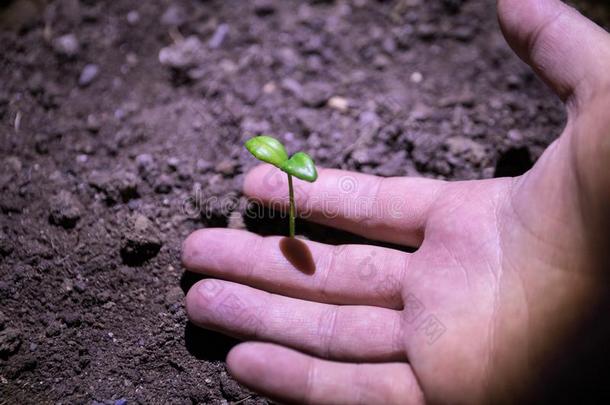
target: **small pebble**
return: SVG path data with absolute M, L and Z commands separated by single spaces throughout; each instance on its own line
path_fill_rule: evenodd
M 197 172 L 201 173 L 205 173 L 210 171 L 212 170 L 214 166 L 209 161 L 202 159 L 198 159 L 196 163 L 196 168 Z
M 513 142 L 517 143 L 522 141 L 523 139 L 523 134 L 517 129 L 512 129 L 508 131 L 507 135 L 509 139 Z
M 310 82 L 303 86 L 295 93 L 296 97 L 300 99 L 304 105 L 312 108 L 323 106 L 332 96 L 332 88 L 329 84 L 322 82 Z
M 180 162 L 178 158 L 176 157 L 171 157 L 167 159 L 167 164 L 169 169 L 175 171 L 178 167 L 180 164 Z
M 53 43 L 54 50 L 59 54 L 65 56 L 69 57 L 73 57 L 77 55 L 80 50 L 80 46 L 79 42 L 77 38 L 74 34 L 66 34 L 55 39 Z
M 87 130 L 93 133 L 97 133 L 101 128 L 101 124 L 99 120 L 96 115 L 90 113 L 87 117 L 86 126 Z
M 267 82 L 263 87 L 263 91 L 265 94 L 269 94 L 274 93 L 277 89 L 277 87 L 275 83 L 273 82 Z
M 143 153 L 136 156 L 135 161 L 138 168 L 141 172 L 144 171 L 148 171 L 154 164 L 154 160 L 152 155 L 147 153 Z
M 99 69 L 98 65 L 94 64 L 87 64 L 83 69 L 79 78 L 78 84 L 82 87 L 85 87 L 91 84 L 95 80 L 99 73 Z
M 172 26 L 176 27 L 183 24 L 186 21 L 187 15 L 185 11 L 182 7 L 175 5 L 170 5 L 162 15 L 160 20 L 161 24 L 168 26 Z
M 129 12 L 128 11 L 126 18 L 128 23 L 133 26 L 134 25 L 136 25 L 140 20 L 140 15 L 138 11 L 134 10 L 133 10 Z
M 165 174 L 160 175 L 155 181 L 154 187 L 155 191 L 156 192 L 160 194 L 167 194 L 171 191 L 173 183 L 173 181 L 171 177 Z
M 208 44 L 210 48 L 215 49 L 220 47 L 226 38 L 229 31 L 229 25 L 223 23 L 218 26 Z
M 196 36 L 190 36 L 185 39 L 178 41 L 167 47 L 162 48 L 159 53 L 159 60 L 162 65 L 170 67 L 177 70 L 186 70 L 197 65 L 198 59 L 204 55 L 204 46 Z
M 234 173 L 237 165 L 235 161 L 227 159 L 225 159 L 216 165 L 215 170 L 217 172 L 225 176 L 232 176 Z
M 347 99 L 339 96 L 332 96 L 328 101 L 328 106 L 339 111 L 343 112 L 347 111 L 348 107 L 349 107 L 349 103 Z
M 85 282 L 81 280 L 77 280 L 74 284 L 74 290 L 79 293 L 82 293 L 86 290 L 86 286 Z

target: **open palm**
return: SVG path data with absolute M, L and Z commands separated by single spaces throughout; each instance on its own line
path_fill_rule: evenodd
M 311 220 L 378 240 L 419 248 L 414 254 L 376 246 L 353 245 L 331 246 L 314 242 L 289 240 L 224 229 L 210 229 L 194 232 L 184 244 L 183 260 L 186 267 L 218 279 L 205 279 L 194 286 L 186 297 L 189 316 L 196 324 L 249 340 L 263 341 L 240 344 L 231 351 L 226 363 L 236 379 L 264 394 L 286 401 L 320 403 L 445 403 L 500 402 L 544 396 L 541 385 L 562 380 L 586 355 L 573 344 L 584 336 L 607 337 L 594 320 L 606 309 L 608 257 L 602 246 L 609 242 L 610 157 L 610 85 L 606 72 L 610 70 L 610 37 L 602 30 L 557 0 L 500 0 L 500 22 L 511 45 L 566 101 L 570 119 L 563 135 L 551 145 L 533 169 L 521 177 L 452 183 L 416 178 L 383 178 L 335 170 L 321 170 L 318 182 L 301 186 L 297 193 L 297 211 L 311 213 Z M 270 166 L 258 166 L 246 177 L 245 193 L 268 204 L 285 202 L 285 185 L 269 184 Z

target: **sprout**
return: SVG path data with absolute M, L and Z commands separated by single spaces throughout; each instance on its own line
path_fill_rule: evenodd
M 310 156 L 303 152 L 297 152 L 289 158 L 284 145 L 275 138 L 268 136 L 257 136 L 250 139 L 245 143 L 245 147 L 258 159 L 264 162 L 271 164 L 288 174 L 289 198 L 290 205 L 289 212 L 289 237 L 295 237 L 295 206 L 292 176 L 310 182 L 314 182 L 317 178 L 317 173 L 314 162 Z

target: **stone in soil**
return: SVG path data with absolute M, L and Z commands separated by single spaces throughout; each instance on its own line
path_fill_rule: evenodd
M 238 162 L 234 160 L 230 159 L 225 159 L 218 163 L 215 168 L 215 171 L 227 177 L 233 176 L 238 166 Z
M 349 101 L 345 98 L 338 96 L 332 96 L 328 101 L 328 106 L 339 111 L 344 112 L 348 110 L 349 106 Z
M 158 231 L 154 224 L 146 217 L 139 214 L 137 214 L 130 218 L 122 234 L 120 254 L 124 264 L 131 265 L 139 265 L 156 256 L 162 246 L 162 242 Z
M 316 133 L 324 133 L 326 123 L 321 119 L 320 115 L 317 110 L 306 108 L 301 108 L 293 112 L 296 122 L 300 125 L 301 129 L 305 134 Z
M 160 194 L 167 194 L 171 192 L 173 184 L 173 179 L 169 176 L 165 174 L 161 174 L 155 181 L 154 184 L 155 193 L 156 192 Z
M 222 45 L 226 38 L 228 34 L 230 29 L 228 24 L 223 23 L 218 26 L 215 31 L 212 37 L 209 41 L 208 44 L 210 48 L 214 49 L 218 48 Z
M 413 108 L 410 113 L 410 118 L 415 121 L 426 121 L 432 119 L 435 115 L 435 110 L 423 103 L 417 102 Z
M 310 82 L 303 86 L 294 96 L 298 97 L 305 106 L 315 108 L 320 107 L 326 104 L 328 100 L 332 97 L 333 93 L 332 86 L 326 83 L 322 82 Z
M 80 50 L 80 45 L 76 35 L 72 34 L 67 34 L 56 38 L 53 42 L 53 47 L 56 52 L 61 55 L 68 57 L 76 57 Z
M 60 335 L 61 331 L 61 324 L 57 321 L 52 321 L 48 326 L 45 331 L 45 335 L 48 337 L 54 337 Z
M 138 190 L 140 181 L 137 175 L 129 171 L 119 170 L 110 175 L 108 172 L 94 171 L 89 175 L 89 184 L 97 190 L 102 192 L 108 204 L 114 204 L 121 201 L 126 202 L 139 196 Z
M 204 54 L 204 44 L 195 36 L 189 36 L 188 38 L 178 41 L 171 45 L 161 49 L 159 53 L 159 60 L 162 65 L 178 70 L 186 70 L 196 66 L 199 60 Z
M 127 21 L 130 25 L 134 26 L 139 22 L 141 17 L 140 16 L 139 12 L 136 10 L 132 10 L 127 13 L 126 18 Z
M 73 228 L 77 223 L 81 217 L 82 213 L 82 206 L 75 196 L 67 191 L 63 190 L 51 198 L 49 202 L 50 211 L 49 214 L 49 219 L 50 223 L 68 229 Z
M 176 27 L 181 25 L 186 22 L 187 18 L 186 11 L 181 7 L 177 5 L 170 5 L 163 14 L 160 19 L 161 24 L 163 25 Z
M 82 319 L 81 315 L 77 312 L 71 312 L 67 311 L 67 312 L 62 313 L 61 318 L 65 324 L 69 327 L 77 326 L 81 324 L 82 320 Z
M 92 114 L 87 115 L 86 124 L 86 129 L 92 133 L 98 133 L 101 128 L 101 124 L 99 119 L 96 115 Z
M 94 64 L 87 64 L 81 72 L 78 82 L 79 86 L 84 87 L 88 86 L 96 79 L 98 75 L 100 70 L 98 65 Z

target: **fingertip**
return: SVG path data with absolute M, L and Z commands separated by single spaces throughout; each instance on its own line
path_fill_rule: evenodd
M 227 368 L 230 374 L 239 382 L 249 387 L 260 391 L 266 389 L 268 385 L 264 383 L 267 380 L 269 360 L 269 350 L 271 345 L 267 343 L 255 342 L 246 342 L 237 345 L 230 350 L 226 359 Z
M 254 345 L 254 350 L 257 343 L 248 342 L 237 345 L 230 350 L 227 356 L 226 362 L 229 372 L 236 378 L 241 380 L 248 371 L 258 372 L 260 368 L 260 362 L 255 351 L 252 350 Z
M 185 299 L 185 309 L 188 319 L 195 324 L 199 323 L 197 319 L 199 312 L 199 298 L 198 283 L 196 283 L 188 290 Z
M 191 268 L 194 263 L 194 259 L 197 254 L 198 241 L 201 235 L 202 230 L 197 230 L 188 235 L 186 239 L 182 242 L 181 257 L 181 261 L 183 266 L 187 268 Z
M 187 315 L 190 321 L 199 326 L 204 327 L 208 326 L 213 315 L 211 310 L 214 300 L 218 300 L 219 295 L 224 288 L 224 285 L 222 281 L 215 279 L 205 279 L 194 284 L 188 291 L 185 298 L 185 307 Z
M 306 370 L 311 358 L 307 356 L 290 349 L 270 343 L 258 342 L 246 342 L 235 346 L 227 355 L 226 363 L 230 374 L 240 383 L 261 394 L 277 400 L 302 403 L 305 396 L 306 386 Z
M 572 7 L 559 0 L 498 0 L 497 9 L 500 26 L 508 43 L 519 56 L 534 69 L 545 82 L 550 85 L 561 99 L 577 105 L 591 98 L 605 80 L 607 68 L 606 61 L 610 55 L 610 38 L 605 31 Z
M 190 321 L 196 324 L 201 324 L 201 315 L 205 310 L 205 306 L 203 302 L 203 298 L 201 293 L 203 289 L 203 285 L 206 281 L 205 279 L 194 284 L 187 292 L 185 299 L 185 309 L 188 317 Z
M 208 228 L 206 229 L 200 229 L 195 231 L 188 236 L 183 243 L 181 259 L 184 267 L 190 270 L 201 272 L 216 270 L 216 266 L 217 258 L 230 253 L 231 248 L 235 246 L 234 241 L 241 236 L 241 231 L 223 228 Z

